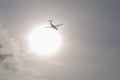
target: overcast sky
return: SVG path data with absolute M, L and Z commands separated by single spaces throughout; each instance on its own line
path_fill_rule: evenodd
M 120 78 L 120 30 L 120 1 L 118 0 L 0 0 L 0 43 L 3 45 L 3 49 L 0 50 L 0 80 L 119 80 Z M 48 24 L 49 19 L 55 20 L 55 23 L 64 23 L 64 26 L 59 27 L 59 30 L 63 38 L 63 46 L 59 51 L 54 58 L 48 60 L 44 60 L 37 57 L 37 58 L 31 54 L 25 53 L 27 49 L 27 42 L 25 38 L 34 25 L 39 24 Z M 13 55 L 2 55 L 7 53 Z M 22 53 L 25 56 L 21 56 Z

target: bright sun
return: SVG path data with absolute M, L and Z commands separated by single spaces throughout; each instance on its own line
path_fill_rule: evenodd
M 39 27 L 35 27 L 31 32 L 28 37 L 28 42 L 29 40 L 30 47 L 32 51 L 32 52 L 37 53 L 41 55 L 50 56 L 48 55 L 53 55 L 53 53 L 54 53 L 60 48 L 61 44 L 62 41 L 61 36 L 59 32 L 51 28 L 42 27 L 38 26 Z

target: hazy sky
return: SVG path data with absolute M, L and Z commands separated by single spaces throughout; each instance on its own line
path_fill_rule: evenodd
M 119 37 L 120 31 L 120 4 L 120 0 L 0 0 L 0 42 L 3 46 L 3 49 L 0 49 L 0 80 L 119 80 L 120 78 L 120 35 Z M 64 23 L 64 26 L 59 27 L 59 30 L 63 38 L 63 46 L 59 51 L 54 58 L 47 60 L 40 59 L 38 56 L 37 58 L 32 54 L 26 53 L 27 45 L 26 36 L 33 27 L 33 25 L 46 23 L 47 25 L 49 19 L 55 20 L 55 23 Z M 7 53 L 13 55 L 3 55 Z

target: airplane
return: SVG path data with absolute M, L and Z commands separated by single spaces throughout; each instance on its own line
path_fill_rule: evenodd
M 52 21 L 54 20 L 50 20 L 47 22 L 50 22 L 50 26 L 51 24 L 50 28 L 55 28 L 53 29 L 58 30 L 58 27 L 64 24 L 53 25 Z

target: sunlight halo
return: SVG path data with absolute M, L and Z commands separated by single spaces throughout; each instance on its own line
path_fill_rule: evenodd
M 60 35 L 59 31 L 54 30 L 56 29 L 50 28 L 37 26 L 36 28 L 35 26 L 34 30 L 33 28 L 28 37 L 28 41 L 30 46 L 31 51 L 40 55 L 42 55 L 47 56 L 52 55 L 58 51 L 61 45 L 62 41 L 61 35 Z

